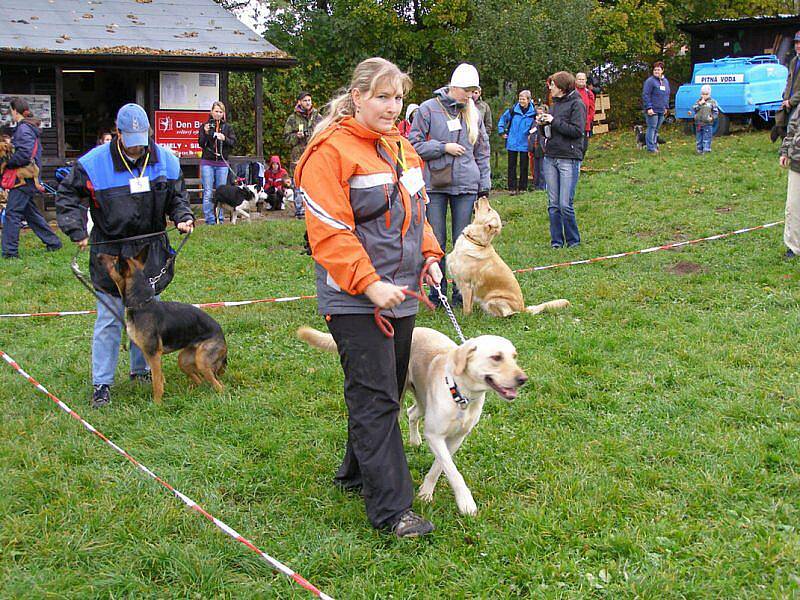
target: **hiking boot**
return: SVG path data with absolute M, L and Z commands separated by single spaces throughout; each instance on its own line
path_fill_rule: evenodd
M 130 373 L 129 376 L 130 381 L 141 383 L 152 383 L 152 377 L 150 371 L 146 371 L 141 373 Z
M 105 406 L 110 403 L 110 387 L 106 384 L 99 384 L 94 386 L 94 388 L 91 403 L 91 408 L 97 409 Z
M 363 484 L 360 479 L 355 481 L 351 480 L 341 480 L 335 478 L 333 481 L 335 487 L 343 493 L 349 494 L 362 495 Z
M 429 534 L 434 530 L 434 526 L 431 522 L 416 514 L 412 511 L 408 510 L 400 516 L 398 520 L 391 528 L 392 533 L 399 538 L 413 537 L 417 537 Z

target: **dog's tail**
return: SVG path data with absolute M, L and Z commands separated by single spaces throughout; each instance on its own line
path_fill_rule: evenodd
M 540 304 L 526 307 L 526 312 L 532 314 L 539 314 L 543 312 L 551 312 L 567 308 L 570 306 L 570 302 L 565 299 L 557 299 Z
M 307 326 L 302 326 L 297 331 L 297 337 L 311 346 L 330 352 L 335 353 L 337 352 L 337 346 L 330 334 L 322 332 Z

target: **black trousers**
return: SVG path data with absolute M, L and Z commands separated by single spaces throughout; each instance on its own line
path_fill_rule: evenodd
M 407 374 L 415 315 L 390 320 L 395 330 L 395 338 L 387 338 L 378 328 L 372 314 L 330 315 L 328 327 L 336 342 L 344 374 L 344 394 L 348 412 L 348 437 L 344 459 L 334 479 L 341 487 L 350 488 L 361 485 L 368 519 L 375 528 L 391 527 L 402 513 L 411 508 L 413 497 L 413 484 L 406 459 L 398 417 L 401 405 L 401 397 Z
M 508 187 L 509 191 L 521 190 L 522 191 L 527 191 L 528 183 L 528 155 L 527 151 L 519 152 L 508 150 Z M 517 163 L 519 163 L 519 170 L 520 174 L 519 181 L 517 181 Z
M 269 210 L 279 210 L 283 199 L 284 193 L 283 189 L 278 189 L 274 187 L 270 187 L 267 191 L 267 203 L 269 206 Z

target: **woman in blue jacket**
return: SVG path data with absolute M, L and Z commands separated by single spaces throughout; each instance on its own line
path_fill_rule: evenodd
M 503 113 L 498 123 L 498 132 L 506 141 L 506 148 L 508 152 L 508 188 L 512 195 L 527 191 L 528 175 L 528 135 L 536 115 L 535 109 L 531 100 L 531 91 L 524 90 L 519 93 L 518 103 Z M 520 177 L 517 181 L 517 163 L 519 163 Z
M 669 111 L 670 87 L 668 80 L 663 76 L 664 62 L 659 61 L 653 64 L 652 75 L 645 82 L 643 86 L 642 98 L 644 114 L 647 127 L 646 134 L 646 145 L 648 152 L 658 153 L 658 131 Z

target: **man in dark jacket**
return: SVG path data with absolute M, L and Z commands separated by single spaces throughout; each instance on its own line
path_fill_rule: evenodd
M 776 112 L 775 119 L 775 124 L 771 132 L 771 139 L 773 142 L 777 139 L 786 135 L 786 128 L 790 118 L 795 109 L 800 103 L 800 65 L 800 30 L 794 34 L 794 46 L 795 54 L 791 59 L 788 66 L 789 74 L 784 92 L 782 96 L 783 101 L 780 109 Z
M 658 131 L 669 111 L 670 89 L 669 81 L 663 76 L 664 66 L 663 62 L 657 61 L 653 66 L 652 75 L 645 82 L 643 86 L 642 99 L 644 114 L 647 127 L 646 134 L 646 145 L 648 152 L 658 153 Z
M 70 173 L 59 185 L 56 202 L 58 225 L 81 250 L 90 245 L 90 272 L 92 283 L 103 301 L 98 301 L 92 347 L 93 407 L 98 408 L 110 402 L 110 388 L 114 380 L 123 325 L 114 314 L 123 315 L 123 302 L 115 285 L 99 261 L 98 255 L 102 253 L 125 257 L 135 257 L 144 246 L 149 247 L 144 273 L 152 280 L 157 295 L 164 290 L 173 277 L 172 264 L 161 274 L 173 252 L 166 234 L 135 241 L 115 243 L 103 243 L 130 237 L 165 231 L 165 220 L 168 215 L 183 234 L 193 230 L 193 220 L 178 159 L 167 149 L 154 143 L 149 137 L 149 120 L 144 110 L 136 104 L 127 104 L 119 110 L 116 123 L 119 134 L 111 143 L 96 148 L 80 158 Z M 140 350 L 132 342 L 130 346 L 131 380 L 149 380 L 149 369 Z M 84 223 L 82 206 L 88 203 L 94 226 L 89 237 Z
M 46 221 L 33 202 L 37 182 L 26 180 L 25 184 L 18 185 L 9 191 L 7 202 L 5 221 L 2 231 L 2 257 L 8 259 L 19 259 L 18 249 L 19 235 L 23 220 L 27 221 L 28 225 L 46 246 L 48 251 L 54 251 L 61 248 L 62 244 L 58 237 L 50 228 Z M 41 151 L 39 121 L 33 117 L 27 102 L 21 98 L 13 98 L 11 102 L 11 115 L 17 125 L 11 140 L 15 150 L 8 160 L 6 168 L 20 168 L 35 162 L 37 166 L 41 166 Z
M 290 164 L 289 169 L 290 175 L 294 176 L 294 170 L 314 130 L 321 120 L 321 115 L 313 106 L 313 102 L 310 93 L 304 91 L 298 94 L 295 109 L 287 119 L 284 129 L 284 139 L 291 148 Z

